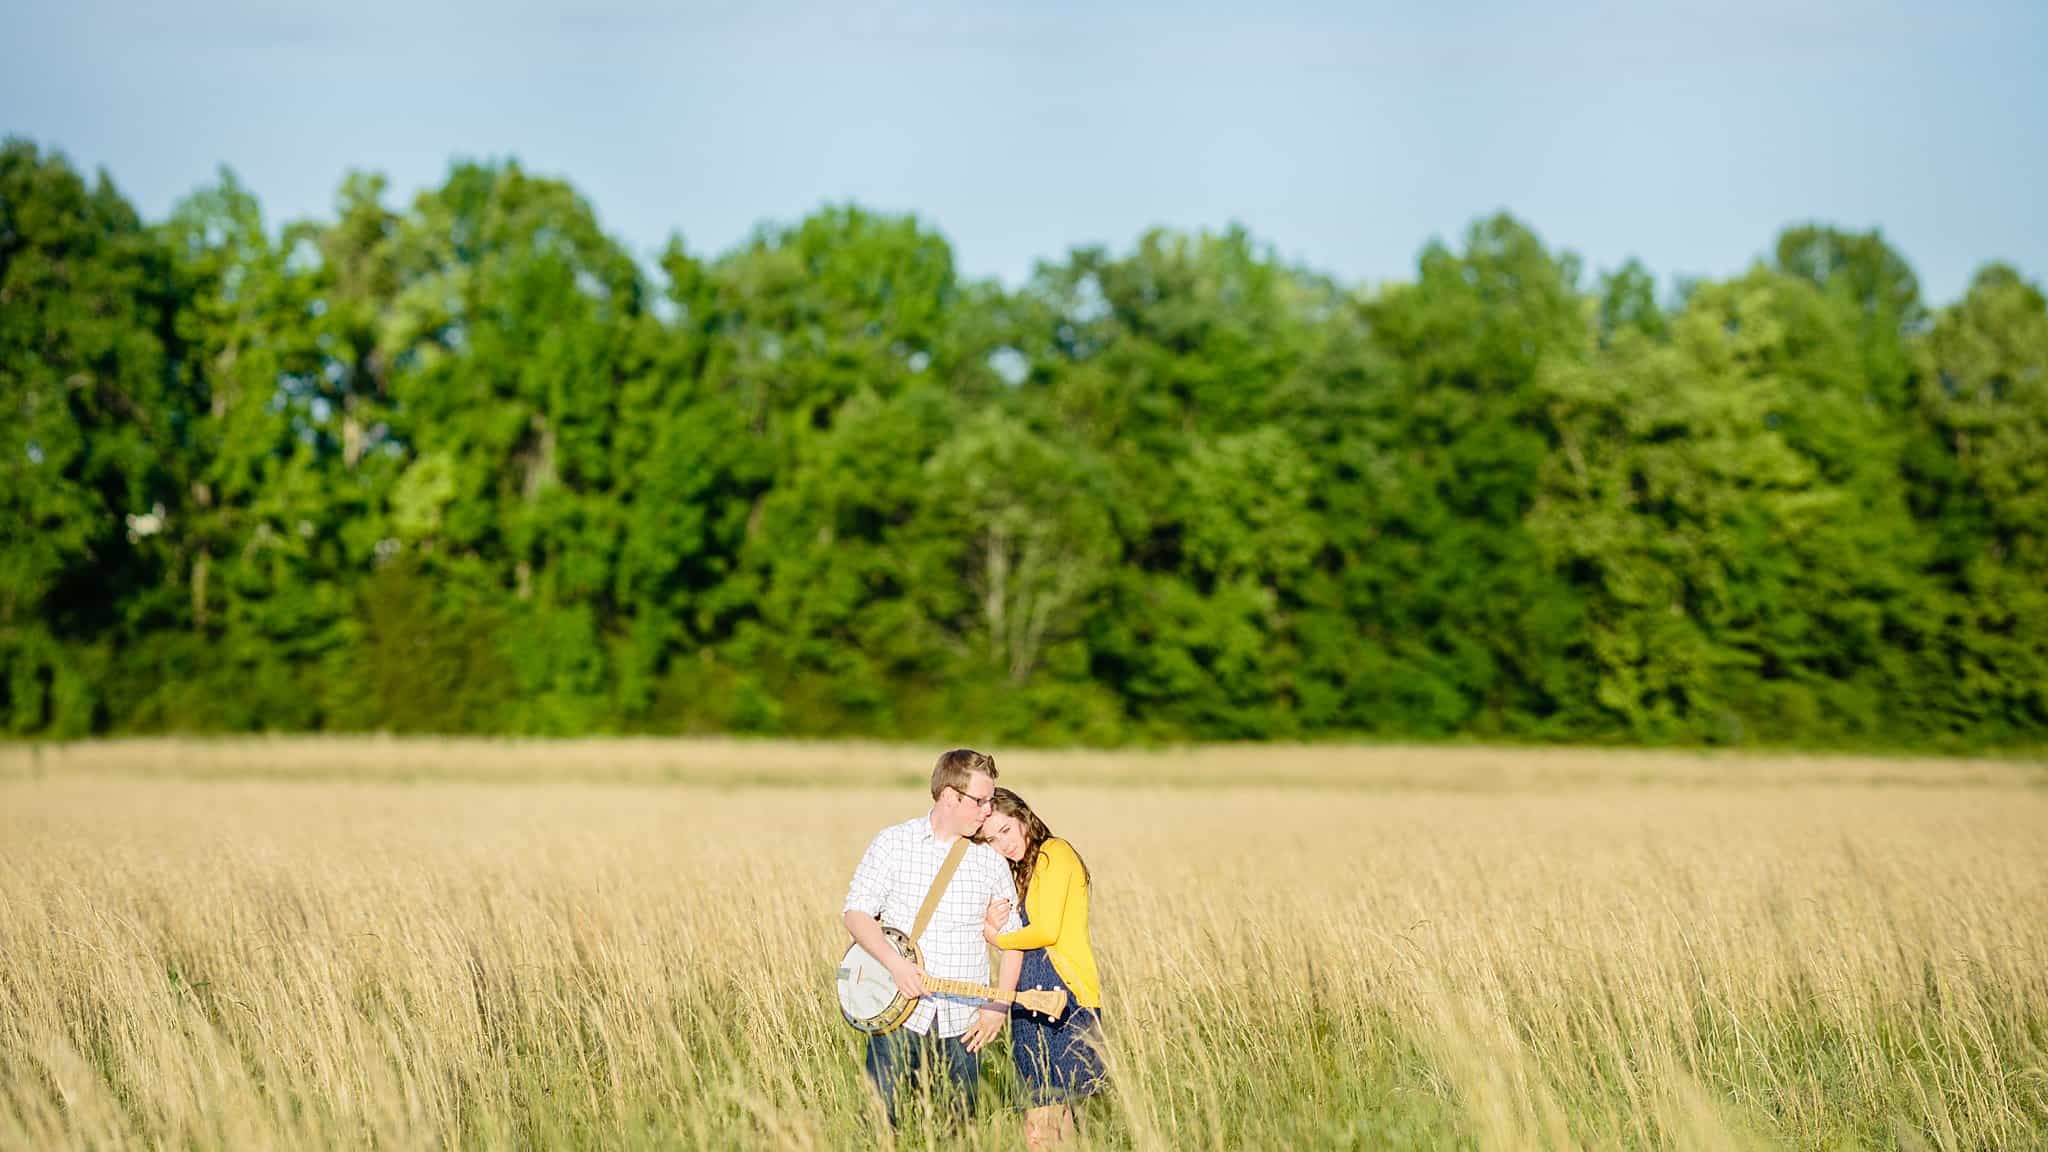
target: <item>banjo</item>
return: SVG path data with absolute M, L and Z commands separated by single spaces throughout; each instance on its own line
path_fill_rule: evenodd
M 886 1034 L 901 1026 L 915 1011 L 918 1000 L 901 995 L 887 966 L 856 942 L 847 949 L 837 968 L 837 993 L 843 1017 L 858 1030 L 871 1035 Z M 923 975 L 922 982 L 928 994 L 968 997 L 1000 1004 L 1014 1004 L 1056 1018 L 1066 1010 L 1067 993 L 1060 989 L 1005 993 L 987 985 Z M 910 932 L 881 925 L 882 938 L 895 953 L 921 968 L 923 960 L 915 942 L 929 923 L 968 846 L 965 836 L 956 839 L 930 886 Z
M 837 968 L 838 999 L 845 1020 L 864 1033 L 880 1035 L 900 1027 L 914 1012 L 918 1001 L 900 994 L 887 967 L 858 944 L 851 945 Z M 1023 990 L 1007 993 L 983 984 L 924 975 L 922 983 L 929 994 L 970 997 L 1001 1004 L 1014 1003 L 1048 1016 L 1059 1017 L 1066 1010 L 1067 994 L 1064 990 Z M 883 938 L 897 953 L 915 964 L 921 964 L 921 956 L 911 937 L 899 929 L 883 926 Z

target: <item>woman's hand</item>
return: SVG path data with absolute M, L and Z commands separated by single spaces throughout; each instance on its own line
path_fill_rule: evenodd
M 984 940 L 991 946 L 997 946 L 997 938 L 1008 921 L 1013 906 L 1008 899 L 996 899 L 990 903 L 985 914 L 983 929 Z
M 975 1020 L 961 1039 L 970 1053 L 978 1053 L 984 1045 L 1000 1033 L 1008 1018 L 1007 1006 L 983 1005 L 977 1013 Z

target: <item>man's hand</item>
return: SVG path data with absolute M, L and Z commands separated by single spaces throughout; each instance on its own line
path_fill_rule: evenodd
M 997 946 L 997 939 L 1006 924 L 1011 913 L 1011 903 L 1006 899 L 999 899 L 992 900 L 985 914 L 983 930 L 984 939 L 991 946 Z
M 1008 1012 L 1001 1006 L 985 1005 L 979 1009 L 975 1020 L 964 1034 L 962 1039 L 967 1050 L 971 1053 L 976 1053 L 987 1043 L 1000 1034 L 1007 1020 Z
M 911 999 L 920 999 L 926 994 L 922 980 L 922 973 L 919 968 L 898 956 L 894 962 L 888 966 L 900 994 Z

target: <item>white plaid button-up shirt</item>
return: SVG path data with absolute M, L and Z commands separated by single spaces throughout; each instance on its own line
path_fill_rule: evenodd
M 990 985 L 989 952 L 981 931 L 986 909 L 994 899 L 1010 900 L 1013 908 L 1005 931 L 1021 927 L 1014 884 L 1007 862 L 988 844 L 970 844 L 924 934 L 916 940 L 926 973 L 938 977 Z M 929 814 L 884 829 L 873 838 L 859 863 L 843 908 L 875 916 L 883 925 L 909 934 L 919 909 L 953 842 L 936 839 Z M 923 999 L 904 1026 L 914 1033 L 948 1037 L 962 1035 L 971 1024 L 980 1002 L 972 999 L 931 995 Z

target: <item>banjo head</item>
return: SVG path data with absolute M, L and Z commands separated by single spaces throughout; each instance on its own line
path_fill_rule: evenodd
M 917 1001 L 902 997 L 895 987 L 894 979 L 882 962 L 855 943 L 850 946 L 840 961 L 837 972 L 837 991 L 842 1014 L 857 1029 L 872 1034 L 886 1033 L 900 1026 L 914 1012 Z M 885 940 L 895 951 L 915 964 L 921 960 L 914 943 L 900 930 L 884 926 L 882 930 Z

